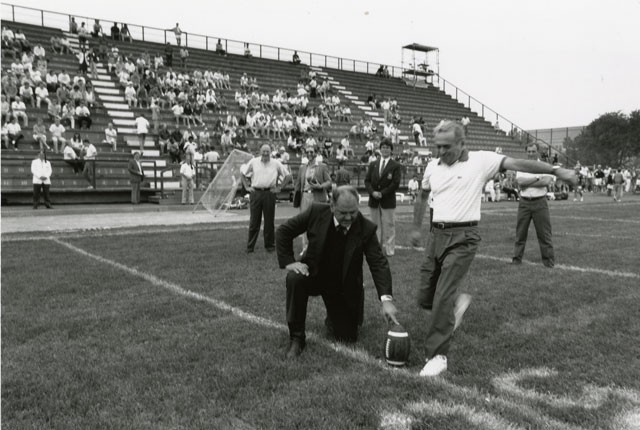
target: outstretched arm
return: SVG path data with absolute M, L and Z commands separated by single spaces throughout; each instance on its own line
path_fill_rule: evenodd
M 577 185 L 578 179 L 574 170 L 561 168 L 557 166 L 553 166 L 543 162 L 532 160 L 517 159 L 509 157 L 506 157 L 501 165 L 504 170 L 512 170 L 530 173 L 537 173 L 554 175 L 559 179 L 573 185 Z

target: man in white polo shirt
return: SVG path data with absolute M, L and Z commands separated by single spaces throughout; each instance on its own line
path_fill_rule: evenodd
M 536 174 L 518 171 L 516 175 L 516 181 L 520 188 L 520 197 L 517 216 L 516 233 L 516 238 L 512 263 L 516 265 L 521 264 L 525 248 L 530 222 L 533 220 L 540 249 L 543 265 L 549 268 L 554 268 L 554 252 L 552 244 L 552 234 L 549 210 L 546 196 L 548 187 L 554 180 L 553 175 L 545 174 Z M 527 157 L 531 160 L 538 160 L 538 149 L 536 143 L 531 143 L 526 146 Z
M 465 133 L 461 124 L 451 121 L 442 121 L 434 130 L 435 147 L 439 157 L 431 161 L 425 170 L 420 197 L 414 212 L 414 226 L 418 228 L 411 234 L 414 246 L 420 239 L 420 228 L 426 209 L 426 201 L 432 193 L 432 220 L 426 246 L 426 259 L 421 268 L 421 279 L 418 294 L 418 303 L 422 308 L 433 311 L 426 337 L 426 363 L 419 375 L 427 377 L 436 376 L 447 369 L 447 355 L 453 333 L 460 323 L 471 298 L 466 294 L 458 295 L 457 291 L 463 280 L 476 253 L 480 239 L 477 226 L 480 219 L 481 195 L 485 183 L 497 173 L 506 170 L 521 171 L 538 174 L 552 174 L 569 183 L 578 183 L 574 170 L 561 169 L 539 161 L 515 159 L 497 153 L 485 151 L 469 151 L 464 147 Z
M 282 187 L 286 185 L 291 178 L 285 167 L 277 160 L 271 158 L 271 147 L 265 143 L 260 149 L 260 156 L 250 160 L 243 175 L 243 182 L 250 195 L 250 211 L 249 232 L 246 253 L 253 253 L 259 235 L 262 218 L 264 215 L 264 244 L 267 252 L 275 252 L 275 227 L 274 223 L 275 215 L 276 195 Z M 250 186 L 247 181 L 250 180 Z

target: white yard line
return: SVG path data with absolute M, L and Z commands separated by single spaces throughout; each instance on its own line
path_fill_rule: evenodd
M 549 429 L 580 429 L 580 428 L 544 415 L 538 410 L 521 402 L 518 397 L 509 392 L 503 393 L 506 397 L 501 397 L 473 388 L 456 385 L 442 377 L 424 378 L 406 368 L 398 369 L 387 366 L 382 360 L 376 358 L 363 349 L 351 347 L 329 341 L 310 331 L 307 336 L 316 343 L 348 358 L 389 372 L 398 377 L 405 377 L 424 382 L 448 391 L 457 398 L 443 404 L 416 402 L 408 404 L 404 411 L 384 411 L 380 414 L 381 428 L 390 429 L 411 429 L 412 416 L 425 414 L 448 415 L 462 415 L 472 423 L 489 428 L 519 429 L 520 427 L 506 421 L 497 413 L 481 410 L 477 407 L 470 407 L 458 402 L 468 402 L 472 404 L 483 398 L 488 405 L 501 410 L 508 409 L 514 413 Z M 259 326 L 288 333 L 288 326 L 242 310 L 227 303 L 186 289 L 177 284 L 162 279 L 148 273 L 90 252 L 54 237 L 49 237 L 52 241 L 78 254 L 145 280 L 155 286 L 160 287 L 180 296 L 209 304 L 223 311 L 229 312 L 241 319 Z M 577 406 L 587 406 L 578 401 Z M 432 406 L 438 406 L 434 412 Z
M 631 272 L 626 272 L 593 268 L 587 268 L 575 266 L 559 264 L 556 264 L 552 270 L 560 270 L 573 271 L 585 273 L 592 273 L 607 276 L 640 279 L 640 274 Z M 511 263 L 511 258 L 499 257 L 483 254 L 476 254 L 476 258 L 497 261 L 503 263 Z M 396 246 L 396 249 L 403 250 L 408 250 L 424 252 L 426 248 L 420 247 Z M 539 266 L 539 263 L 524 261 L 521 264 L 535 266 Z

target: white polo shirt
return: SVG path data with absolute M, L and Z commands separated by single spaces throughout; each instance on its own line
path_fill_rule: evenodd
M 499 172 L 505 156 L 497 153 L 486 151 L 470 151 L 468 155 L 468 161 L 458 161 L 450 166 L 439 162 L 439 159 L 433 159 L 426 167 L 422 183 L 422 189 L 431 191 L 433 215 L 432 222 L 460 222 L 479 221 L 481 214 L 481 196 L 485 183 Z
M 537 198 L 541 197 L 546 196 L 547 192 L 547 187 L 546 186 L 542 187 L 523 187 L 520 192 L 521 197 L 533 198 Z M 535 174 L 524 172 L 516 171 L 516 179 L 521 178 L 529 180 L 532 180 L 538 177 L 542 178 L 548 176 L 554 179 L 554 175 Z

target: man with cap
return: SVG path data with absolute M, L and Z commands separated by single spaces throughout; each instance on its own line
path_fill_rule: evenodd
M 384 251 L 387 256 L 393 256 L 395 252 L 395 222 L 396 192 L 400 185 L 402 176 L 401 165 L 390 157 L 393 150 L 393 145 L 390 139 L 386 138 L 380 142 L 380 151 L 381 157 L 370 164 L 365 177 L 365 185 L 369 195 L 368 205 L 370 209 L 371 217 L 372 221 L 378 226 L 377 234 Z

